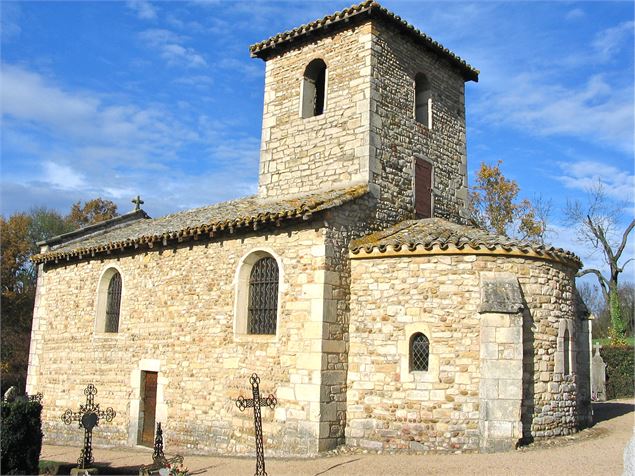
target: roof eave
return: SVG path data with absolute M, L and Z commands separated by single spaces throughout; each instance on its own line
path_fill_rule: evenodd
M 320 25 L 327 17 L 288 31 L 273 36 L 268 39 L 250 46 L 250 57 L 266 60 L 292 47 L 296 44 L 307 40 L 311 35 L 326 34 L 326 30 L 344 25 L 347 26 L 356 20 L 363 20 L 363 14 L 368 18 L 380 18 L 387 21 L 408 35 L 416 42 L 445 58 L 462 73 L 463 78 L 467 81 L 478 82 L 479 71 L 449 50 L 391 12 L 377 3 L 371 1 L 350 8 L 332 15 L 338 17 Z M 276 40 L 280 35 L 287 35 L 287 37 Z

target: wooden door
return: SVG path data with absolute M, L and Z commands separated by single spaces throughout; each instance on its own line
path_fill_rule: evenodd
M 416 158 L 415 161 L 415 211 L 418 218 L 430 218 L 432 215 L 432 165 L 428 162 L 422 159 Z
M 140 444 L 152 447 L 154 444 L 154 439 L 156 407 L 157 383 L 158 372 L 144 372 L 143 392 L 143 424 Z

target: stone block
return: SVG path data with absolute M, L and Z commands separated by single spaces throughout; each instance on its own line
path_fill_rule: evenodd
M 511 327 L 507 328 L 496 328 L 496 342 L 500 344 L 512 344 L 516 343 L 519 344 L 519 347 L 522 347 L 522 329 L 519 327 Z
M 522 382 L 517 379 L 509 379 L 511 380 L 503 379 L 498 381 L 498 393 L 500 398 L 505 399 L 514 399 L 518 400 L 522 399 Z
M 320 402 L 320 385 L 312 384 L 296 384 L 294 388 L 295 396 L 298 401 L 305 402 Z
M 485 342 L 481 344 L 480 358 L 484 359 L 495 360 L 499 358 L 499 345 L 494 342 Z

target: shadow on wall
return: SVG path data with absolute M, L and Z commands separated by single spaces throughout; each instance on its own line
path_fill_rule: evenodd
M 593 410 L 593 424 L 596 424 L 600 422 L 610 420 L 635 411 L 635 404 L 615 401 L 610 401 L 608 402 L 595 402 L 592 404 Z
M 535 385 L 534 381 L 535 373 L 535 360 L 533 320 L 521 287 L 520 291 L 523 299 L 523 387 L 521 423 L 522 423 L 522 437 L 521 444 L 528 444 L 533 442 L 532 430 L 532 426 L 535 410 Z

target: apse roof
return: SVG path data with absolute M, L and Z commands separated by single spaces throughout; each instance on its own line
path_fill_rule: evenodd
M 565 262 L 578 268 L 581 266 L 581 261 L 576 255 L 561 248 L 557 248 L 522 240 L 513 239 L 503 235 L 497 235 L 476 227 L 454 223 L 440 218 L 429 218 L 417 220 L 406 220 L 386 229 L 365 236 L 351 242 L 350 246 L 351 258 L 375 258 L 417 254 L 495 254 L 546 259 Z

